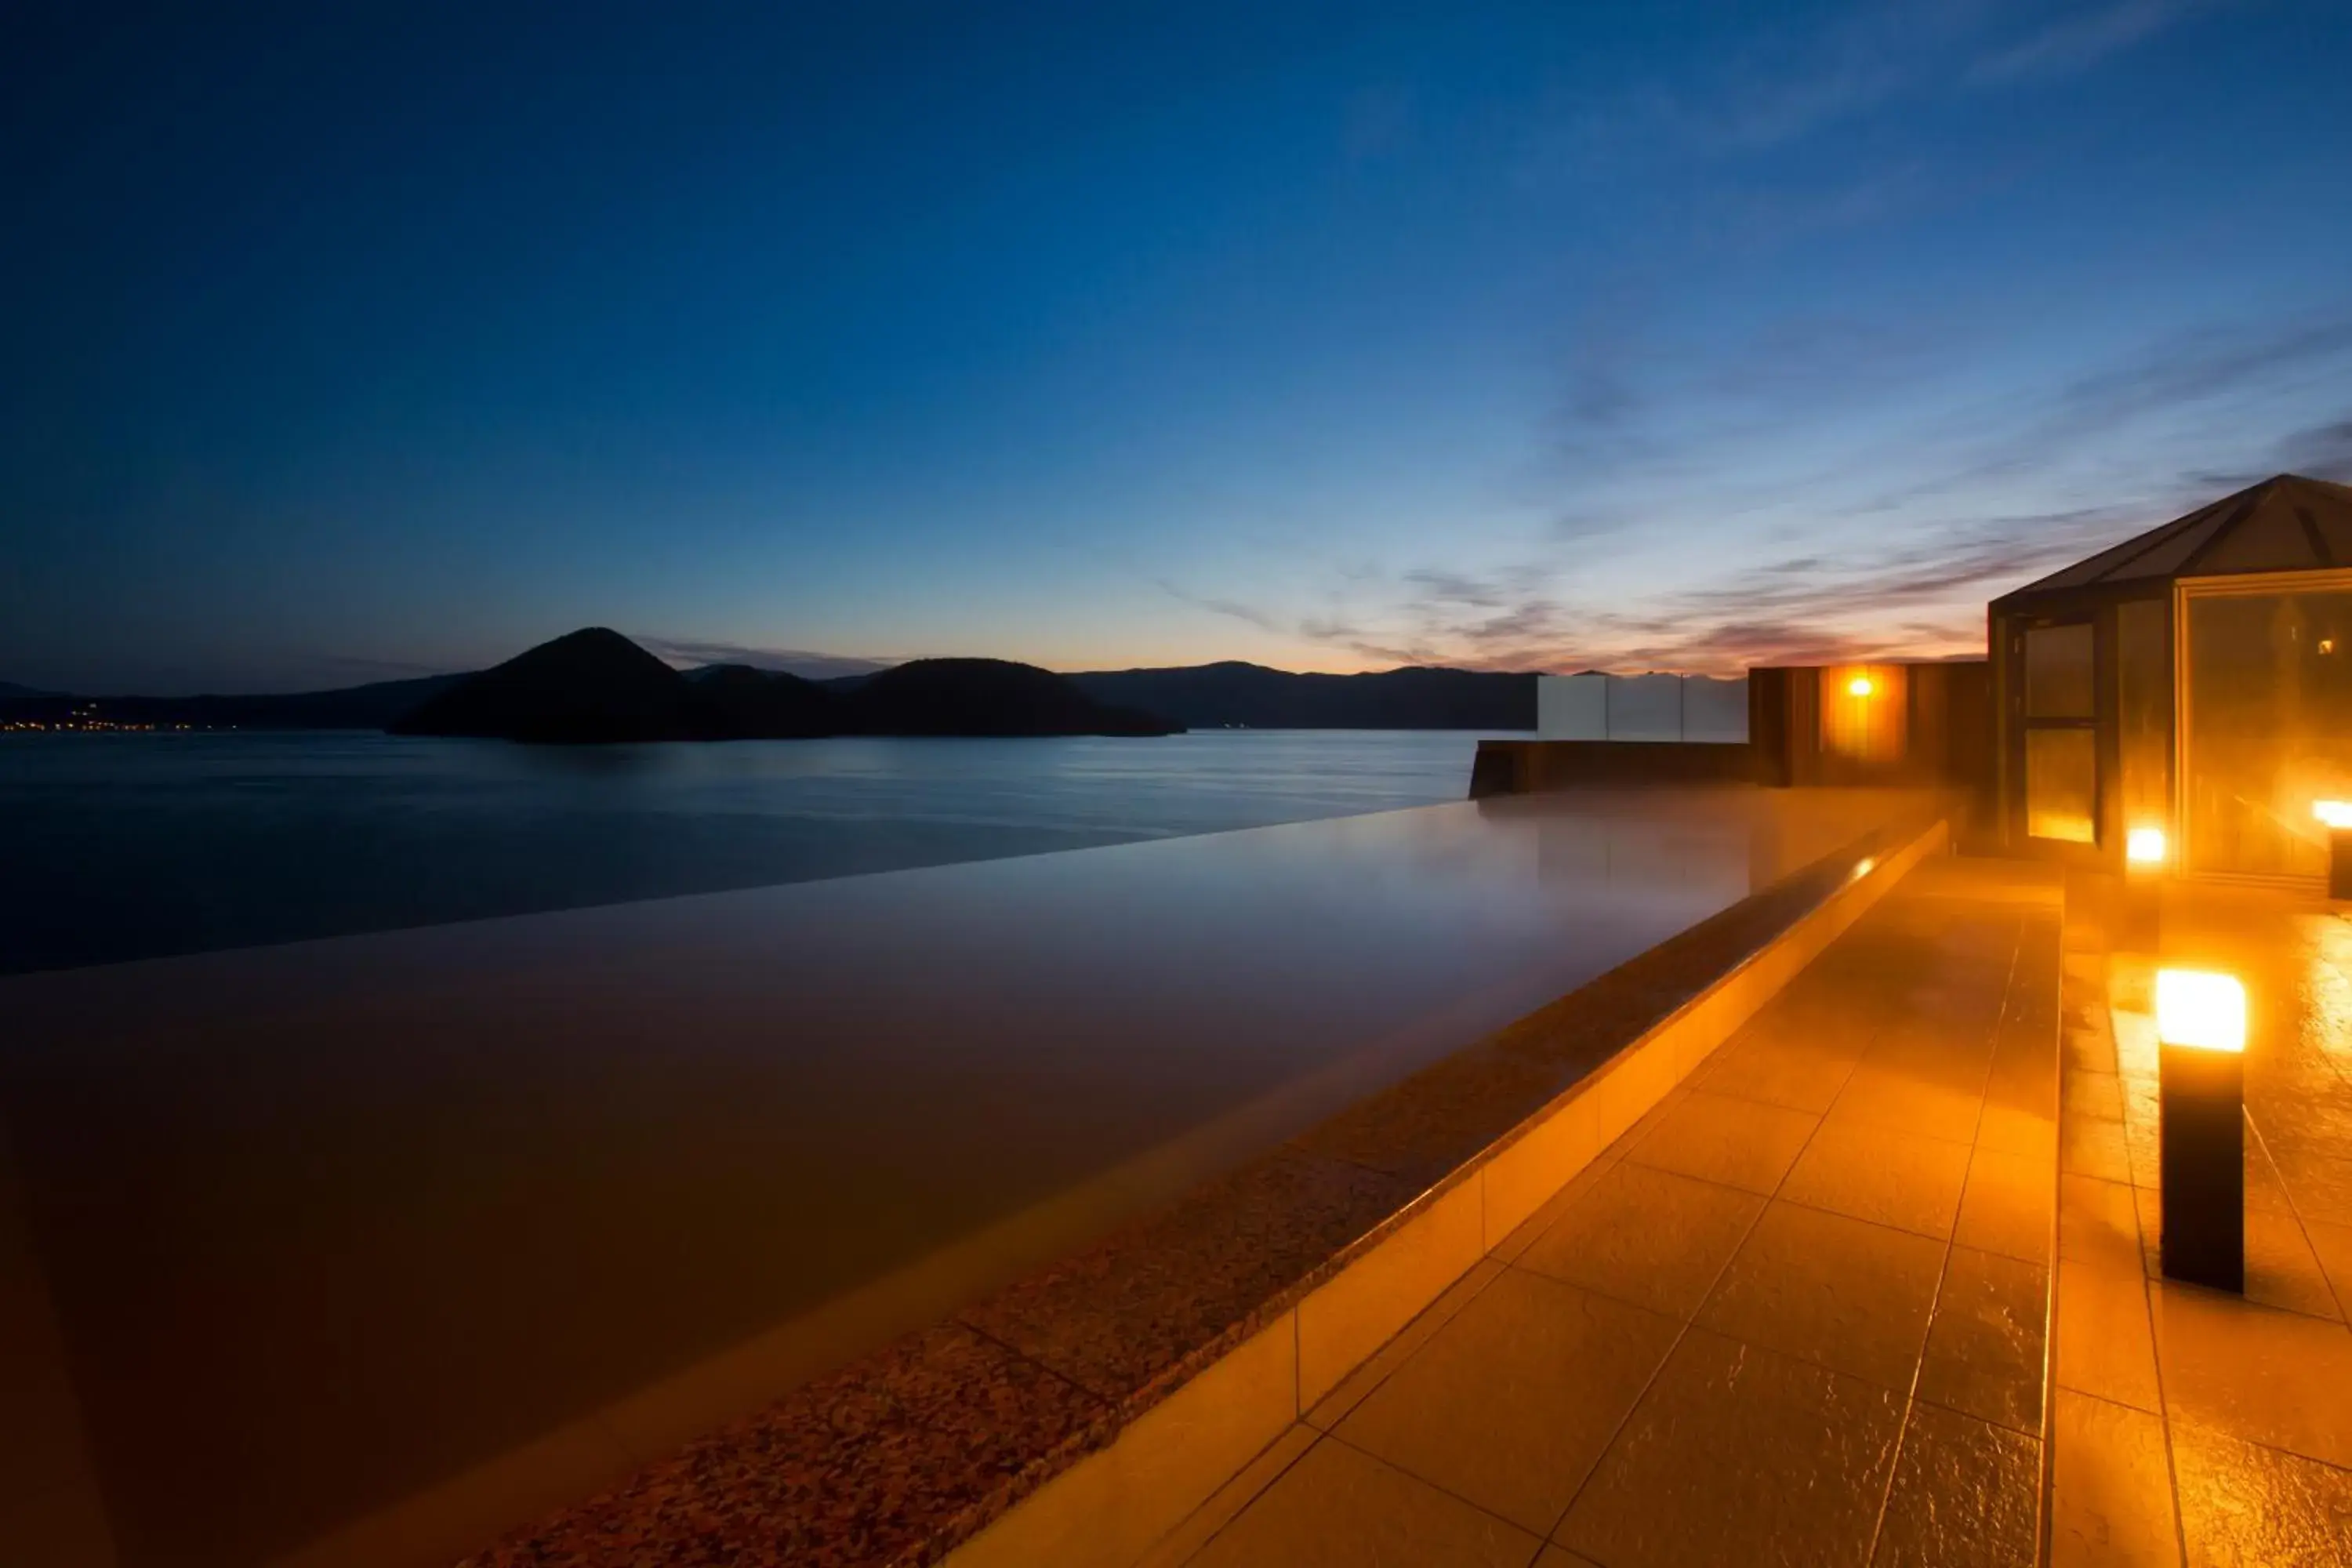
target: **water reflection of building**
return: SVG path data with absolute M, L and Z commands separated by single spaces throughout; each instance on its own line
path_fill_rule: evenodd
M 2011 849 L 2119 867 L 2135 830 L 2148 848 L 2162 832 L 2168 860 L 2189 874 L 2310 879 L 2326 871 L 2326 831 L 2313 815 L 2315 802 L 2352 796 L 2352 487 L 2284 474 L 2231 495 L 1993 601 L 1989 613 L 2000 729 L 1995 760 L 2000 832 Z

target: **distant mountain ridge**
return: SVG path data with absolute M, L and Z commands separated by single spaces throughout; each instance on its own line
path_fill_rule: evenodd
M 1535 724 L 1535 675 L 1418 667 L 1353 675 L 1288 672 L 1236 660 L 1206 665 L 1077 673 L 1058 678 L 1100 704 L 1144 712 L 1186 727 L 1531 730 Z M 271 730 L 387 729 L 437 694 L 480 672 L 462 672 L 305 693 L 174 698 L 76 697 L 0 685 L 0 717 L 59 721 L 76 706 L 95 703 L 108 718 L 120 721 Z M 754 721 L 740 714 L 725 723 L 771 726 L 770 734 L 807 733 L 810 720 L 788 718 L 786 709 L 824 713 L 824 701 L 849 699 L 889 671 L 813 680 L 782 675 L 795 687 L 753 687 L 752 680 L 773 682 L 780 673 L 729 663 L 685 670 L 679 679 L 722 700 L 775 710 Z M 1005 661 L 922 660 L 918 664 L 1002 663 Z
M 491 738 L 556 743 L 791 739 L 838 734 L 946 736 L 1164 735 L 1179 728 L 1150 714 L 1101 703 L 1064 678 L 1034 667 L 991 659 L 926 659 L 900 665 L 839 694 L 792 675 L 735 666 L 682 673 L 611 629 L 593 626 L 559 637 L 443 689 L 388 726 L 394 733 Z

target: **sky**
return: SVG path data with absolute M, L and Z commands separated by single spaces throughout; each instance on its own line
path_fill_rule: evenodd
M 581 625 L 611 625 L 680 664 L 730 659 L 823 671 L 932 654 L 987 654 L 1077 670 L 1244 658 L 1287 668 L 1732 669 L 1769 659 L 1980 652 L 1987 598 L 2275 470 L 2352 479 L 2352 8 L 2325 0 L 1927 0 L 1910 5 L 375 5 L 10 6 L 0 48 L 0 680 L 88 692 L 301 689 L 482 666 Z

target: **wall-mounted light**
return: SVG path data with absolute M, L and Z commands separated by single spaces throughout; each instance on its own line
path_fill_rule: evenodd
M 2165 1276 L 2233 1292 L 2243 1289 L 2243 1063 L 2247 1035 L 2247 1000 L 2242 984 L 2232 975 L 2181 969 L 2159 969 L 2155 997 L 2159 1054 L 2161 1265 Z
M 2164 828 L 2149 826 L 2131 827 L 2126 834 L 2126 855 L 2127 862 L 2134 866 L 2151 867 L 2164 864 L 2168 855 L 2168 840 Z
M 1869 875 L 1875 868 L 1877 863 L 1874 857 L 1864 857 L 1858 860 L 1852 868 L 1850 879 L 1858 880 Z
M 1868 676 L 1857 675 L 1847 683 L 1847 690 L 1850 695 L 1856 698 L 1866 698 L 1872 695 L 1875 689 L 1874 683 Z

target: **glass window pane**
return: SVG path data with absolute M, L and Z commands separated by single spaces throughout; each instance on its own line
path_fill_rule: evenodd
M 2319 876 L 2326 871 L 2326 835 L 2311 813 L 2318 799 L 2352 799 L 2352 591 L 2334 590 L 2251 595 L 2191 595 L 2188 600 L 2188 731 L 2182 786 L 2191 869 L 2260 875 Z
M 2116 610 L 2120 794 L 2126 827 L 2168 828 L 2172 678 L 2167 633 L 2170 609 L 2168 601 L 2153 599 L 2123 603 Z
M 2087 624 L 2030 629 L 2025 635 L 2025 695 L 2028 718 L 2089 718 L 2094 717 L 2093 628 Z
M 2025 736 L 2027 831 L 2033 837 L 2085 843 L 2095 841 L 2095 736 L 2087 729 L 2028 730 Z

